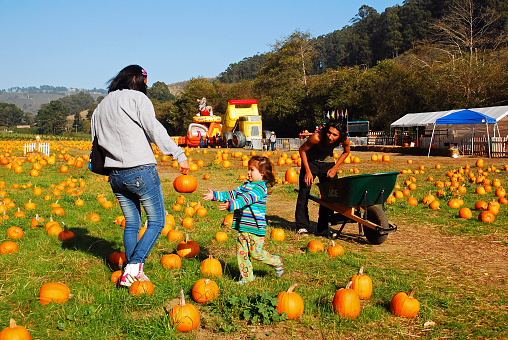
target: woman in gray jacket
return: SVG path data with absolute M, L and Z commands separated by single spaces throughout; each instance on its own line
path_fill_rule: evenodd
M 109 183 L 119 202 L 125 217 L 124 244 L 127 261 L 119 284 L 128 287 L 136 280 L 149 280 L 144 273 L 143 265 L 165 224 L 165 212 L 162 189 L 156 166 L 156 160 L 151 146 L 151 142 L 157 145 L 161 152 L 166 155 L 171 155 L 178 161 L 180 173 L 187 174 L 189 170 L 189 164 L 184 152 L 170 137 L 161 123 L 157 121 L 153 105 L 146 95 L 147 72 L 138 65 L 130 65 L 121 70 L 118 75 L 109 81 L 108 94 L 97 107 L 92 116 L 91 123 L 92 139 L 97 135 L 98 143 L 105 152 L 105 167 L 109 172 Z M 141 225 L 141 204 L 145 210 L 148 221 L 147 230 L 138 242 L 138 236 Z

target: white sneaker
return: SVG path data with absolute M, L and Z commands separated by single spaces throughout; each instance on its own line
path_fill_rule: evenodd
M 125 268 L 119 284 L 122 286 L 129 287 L 131 286 L 133 282 L 138 281 L 150 281 L 148 277 L 144 274 L 143 267 L 143 263 L 136 263 L 132 264 L 127 264 Z
M 304 235 L 308 235 L 308 230 L 304 228 L 302 228 L 298 230 L 297 233 L 298 234 Z

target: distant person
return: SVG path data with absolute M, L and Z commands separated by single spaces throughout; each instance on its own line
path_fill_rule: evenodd
M 299 150 L 301 158 L 301 167 L 299 179 L 299 191 L 296 205 L 295 214 L 296 229 L 299 234 L 308 234 L 310 221 L 309 220 L 308 203 L 311 186 L 316 176 L 319 178 L 319 182 L 322 183 L 337 178 L 337 169 L 350 154 L 350 142 L 347 135 L 345 124 L 337 120 L 330 120 L 323 129 L 311 135 L 302 145 Z M 327 236 L 329 216 L 333 211 L 321 205 L 320 206 L 316 234 L 320 236 Z M 344 149 L 343 153 L 335 163 L 334 161 L 333 152 L 335 148 L 342 145 Z
M 274 131 L 272 131 L 269 139 L 270 140 L 271 148 L 272 151 L 275 151 L 276 140 L 276 136 Z
M 92 140 L 96 137 L 105 154 L 105 166 L 109 171 L 109 181 L 112 189 L 118 200 L 125 218 L 124 241 L 125 253 L 127 261 L 120 280 L 120 285 L 130 287 L 134 281 L 149 280 L 144 271 L 144 263 L 165 225 L 165 215 L 164 200 L 160 181 L 156 167 L 157 162 L 153 153 L 151 142 L 157 145 L 161 152 L 166 155 L 171 155 L 178 161 L 180 173 L 187 174 L 189 170 L 189 163 L 184 151 L 174 143 L 162 124 L 157 120 L 152 102 L 146 95 L 147 72 L 138 65 L 130 65 L 121 70 L 109 83 L 108 94 L 95 109 L 91 121 Z M 147 229 L 138 242 L 138 237 L 141 226 L 141 205 L 144 209 L 148 220 Z
M 267 157 L 257 156 L 253 156 L 248 163 L 248 181 L 233 190 L 220 192 L 209 189 L 207 193 L 203 194 L 203 199 L 224 202 L 219 205 L 219 210 L 234 211 L 234 219 L 232 224 L 232 228 L 238 231 L 237 246 L 237 258 L 241 279 L 237 283 L 242 285 L 250 282 L 254 280 L 253 268 L 251 258 L 257 260 L 274 267 L 276 276 L 281 277 L 284 272 L 284 268 L 283 261 L 281 256 L 269 254 L 263 247 L 265 240 L 267 223 L 266 218 L 267 184 L 271 186 L 275 183 L 271 162 Z

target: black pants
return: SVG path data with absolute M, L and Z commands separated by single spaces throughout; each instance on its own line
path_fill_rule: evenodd
M 295 212 L 296 229 L 304 228 L 308 230 L 309 228 L 309 221 L 308 202 L 311 189 L 311 186 L 307 186 L 304 180 L 306 171 L 302 164 L 299 179 L 299 192 Z M 334 162 L 328 163 L 310 161 L 309 165 L 313 178 L 318 177 L 320 183 L 332 180 L 337 178 L 337 174 L 334 178 L 329 178 L 326 176 L 328 171 L 334 166 Z M 320 205 L 319 208 L 319 213 L 317 227 L 317 232 L 319 233 L 328 229 L 329 216 L 334 212 L 332 210 Z

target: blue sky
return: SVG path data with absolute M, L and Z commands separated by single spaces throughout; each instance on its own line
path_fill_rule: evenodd
M 184 1 L 158 0 L 133 1 L 129 0 L 87 0 L 83 1 L 65 0 L 0 0 L 0 12 L 2 16 L 2 33 L 0 59 L 4 69 L 0 78 L 0 89 L 46 85 L 85 88 L 106 88 L 106 82 L 125 66 L 138 63 L 148 71 L 148 85 L 160 80 L 168 84 L 199 77 L 215 77 L 230 65 L 255 54 L 269 52 L 271 44 L 283 39 L 297 29 L 317 37 L 345 27 L 364 4 L 382 12 L 388 7 L 402 4 L 402 0 L 267 0 L 247 1 L 237 0 L 213 1 L 191 0 Z

